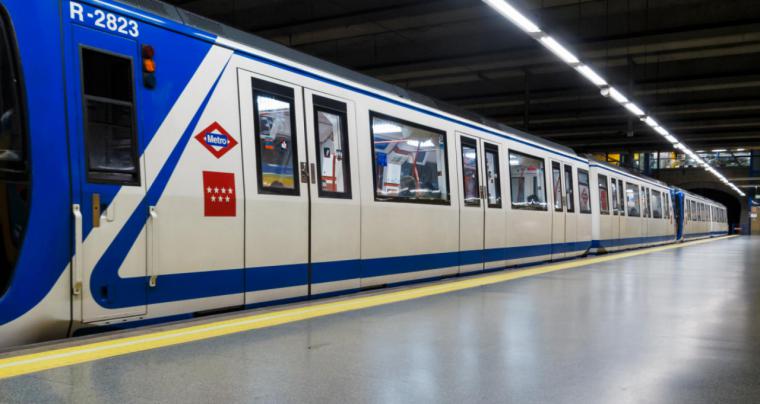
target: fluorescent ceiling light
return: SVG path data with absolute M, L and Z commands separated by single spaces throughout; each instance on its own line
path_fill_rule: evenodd
M 621 104 L 626 104 L 624 103 L 630 102 L 628 100 L 623 94 L 613 87 L 611 87 L 610 90 L 610 97 L 617 102 Z
M 545 36 L 540 38 L 540 42 L 548 49 L 566 63 L 571 65 L 575 65 L 579 63 L 579 59 L 573 54 L 559 43 L 553 38 L 549 36 Z
M 639 108 L 636 104 L 632 103 L 628 103 L 624 105 L 626 109 L 630 111 L 632 113 L 638 116 L 642 116 L 645 115 L 644 111 Z
M 667 130 L 663 128 L 658 126 L 659 127 L 655 127 L 654 130 L 661 135 L 666 137 L 671 135 L 669 133 Z
M 600 76 L 589 67 L 585 65 L 581 65 L 575 69 L 594 84 L 600 87 L 608 85 L 608 83 Z
M 530 33 L 540 33 L 541 29 L 535 24 L 512 6 L 503 0 L 483 0 L 483 1 L 512 22 L 525 32 Z
M 505 0 L 482 0 L 487 4 L 525 32 L 529 34 L 566 63 L 572 65 L 578 72 L 595 85 L 602 88 L 601 92 L 603 96 L 612 98 L 636 116 L 642 118 L 647 114 L 634 103 L 630 102 L 626 96 L 613 87 L 609 86 L 606 80 L 588 66 L 583 64 L 578 58 L 553 38 L 543 34 L 539 27 Z M 658 125 L 654 117 L 645 117 L 644 122 L 656 131 L 672 144 L 674 148 L 681 150 L 693 160 L 703 165 L 718 178 L 734 189 L 743 196 L 745 195 L 734 185 L 692 151 L 685 145 L 681 143 L 664 128 Z M 373 128 L 376 133 L 399 133 L 401 128 L 381 125 Z M 726 149 L 714 149 L 714 153 L 726 152 Z M 515 165 L 516 161 L 510 160 L 510 164 Z M 746 149 L 736 149 L 736 151 L 743 151 Z M 701 149 L 698 153 L 705 153 Z

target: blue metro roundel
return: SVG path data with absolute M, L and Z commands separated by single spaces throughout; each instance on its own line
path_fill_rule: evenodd
M 197 140 L 217 158 L 220 158 L 235 146 L 238 142 L 233 138 L 229 134 L 218 122 L 215 122 L 195 136 L 196 141 Z

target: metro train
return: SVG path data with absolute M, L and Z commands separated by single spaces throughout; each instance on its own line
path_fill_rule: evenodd
M 726 210 L 722 205 L 662 183 L 576 154 L 573 150 L 521 132 L 153 0 L 104 0 L 48 1 L 0 0 L 0 88 L 2 92 L 0 123 L 0 348 L 103 330 L 193 317 L 216 311 L 255 307 L 403 283 L 460 275 L 727 233 Z

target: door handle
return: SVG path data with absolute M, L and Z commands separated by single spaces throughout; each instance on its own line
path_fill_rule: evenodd
M 310 164 L 311 172 L 311 184 L 316 184 L 316 165 L 313 163 Z
M 83 223 L 81 210 L 81 206 L 75 203 L 72 207 L 72 211 L 74 219 L 74 255 L 72 259 L 72 279 L 73 283 L 72 288 L 72 294 L 76 296 L 81 295 L 82 290 L 83 242 Z
M 100 226 L 101 207 L 100 196 L 98 193 L 93 193 L 91 198 L 92 202 L 92 216 L 93 228 L 101 227 Z
M 300 164 L 301 178 L 301 182 L 307 184 L 309 183 L 309 173 L 308 164 L 305 162 L 301 162 Z
M 156 223 L 158 216 L 155 206 L 150 206 L 149 209 L 148 234 L 148 242 L 147 261 L 149 281 L 149 287 L 154 288 L 157 284 L 157 277 L 158 275 L 155 260 L 155 256 L 157 240 L 157 223 Z

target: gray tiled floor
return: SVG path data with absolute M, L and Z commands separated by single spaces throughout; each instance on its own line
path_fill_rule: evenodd
M 337 403 L 454 402 L 673 403 L 760 402 L 760 238 L 738 238 L 656 253 L 469 290 L 363 310 L 69 367 L 0 381 L 0 402 L 140 403 L 145 402 L 205 403 L 242 402 L 332 402 Z

